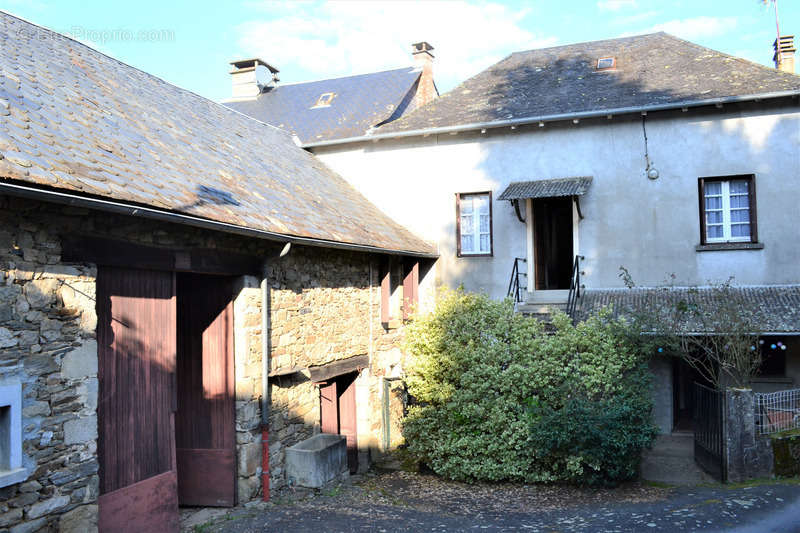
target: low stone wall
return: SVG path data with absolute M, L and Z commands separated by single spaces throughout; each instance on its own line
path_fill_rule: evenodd
M 771 435 L 770 439 L 774 456 L 774 472 L 776 476 L 783 477 L 789 477 L 800 476 L 800 432 L 796 430 L 782 434 Z
M 749 389 L 727 389 L 723 424 L 727 466 L 727 481 L 732 482 L 740 482 L 756 478 L 771 477 L 773 473 L 773 460 L 772 445 L 770 439 L 758 434 L 755 424 L 755 413 L 754 392 Z

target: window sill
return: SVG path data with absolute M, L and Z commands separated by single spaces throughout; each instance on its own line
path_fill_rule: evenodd
M 0 471 L 0 487 L 5 487 L 14 484 L 19 483 L 27 479 L 28 473 L 26 468 L 22 467 L 23 468 L 19 468 L 11 470 Z
M 462 258 L 478 258 L 483 257 L 490 258 L 494 257 L 492 253 L 473 253 L 475 254 L 467 253 L 460 253 L 462 254 L 457 254 L 457 257 Z
M 764 248 L 764 244 L 759 242 L 754 243 L 750 242 L 728 242 L 724 243 L 711 243 L 702 245 L 698 245 L 694 248 L 697 252 L 714 251 L 741 250 L 759 250 Z

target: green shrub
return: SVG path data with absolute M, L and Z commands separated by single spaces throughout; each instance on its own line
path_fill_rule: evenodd
M 575 326 L 563 312 L 554 315 L 555 334 L 546 334 L 540 322 L 514 313 L 512 301 L 493 301 L 483 295 L 448 290 L 441 294 L 434 312 L 417 318 L 409 327 L 405 345 L 413 360 L 407 386 L 416 403 L 410 407 L 403 429 L 409 453 L 438 474 L 451 479 L 464 480 L 567 481 L 592 484 L 608 484 L 635 476 L 640 448 L 649 445 L 654 433 L 650 418 L 651 409 L 646 361 L 626 334 L 625 326 L 603 313 Z

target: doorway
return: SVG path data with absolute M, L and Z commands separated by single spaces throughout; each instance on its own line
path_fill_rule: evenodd
M 678 356 L 673 359 L 673 432 L 690 432 L 694 431 L 694 425 L 693 421 L 695 402 L 695 389 L 694 384 L 697 383 L 708 387 L 712 385 L 695 369 Z
M 358 459 L 356 409 L 356 384 L 357 372 L 345 373 L 320 384 L 321 418 L 321 428 L 323 433 L 339 434 L 345 436 L 347 441 L 347 456 L 350 473 L 355 474 L 358 470 Z
M 571 197 L 554 197 L 533 199 L 533 243 L 535 263 L 535 290 L 568 290 L 570 286 L 574 256 L 573 249 L 573 210 Z
M 97 275 L 98 355 L 98 453 L 100 466 L 99 527 L 100 531 L 179 531 L 178 505 L 233 505 L 235 497 L 235 437 L 233 391 L 233 286 L 231 278 L 150 270 L 100 266 Z

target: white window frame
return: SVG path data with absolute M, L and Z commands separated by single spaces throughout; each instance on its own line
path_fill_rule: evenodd
M 702 201 L 704 202 L 703 215 L 703 219 L 705 238 L 706 242 L 710 244 L 716 243 L 737 242 L 752 242 L 753 228 L 753 214 L 751 208 L 751 199 L 753 184 L 753 180 L 742 177 L 733 177 L 729 179 L 706 179 L 703 183 L 703 196 Z M 731 207 L 730 198 L 731 200 L 730 184 L 735 181 L 742 181 L 748 184 L 747 202 L 748 222 L 749 231 L 747 236 L 732 236 Z M 723 237 L 709 237 L 708 211 L 721 211 L 722 215 L 722 222 L 711 224 L 711 226 L 722 226 Z M 705 206 L 706 198 L 721 196 L 721 208 L 710 210 Z M 720 183 L 720 195 L 709 195 L 706 191 L 706 186 L 711 183 Z M 744 210 L 744 208 L 736 208 L 733 210 Z
M 493 230 L 492 195 L 491 191 L 482 191 L 484 192 L 457 193 L 457 253 L 458 257 L 493 256 Z M 488 210 L 489 224 L 488 232 L 480 232 L 480 213 L 475 209 L 474 200 L 476 197 L 485 197 Z M 467 228 L 462 227 L 462 204 L 468 201 L 472 203 L 473 213 L 472 228 Z M 473 235 L 473 249 L 469 250 L 462 249 L 462 235 Z M 489 247 L 488 251 L 480 251 L 480 239 L 481 235 L 488 235 Z

